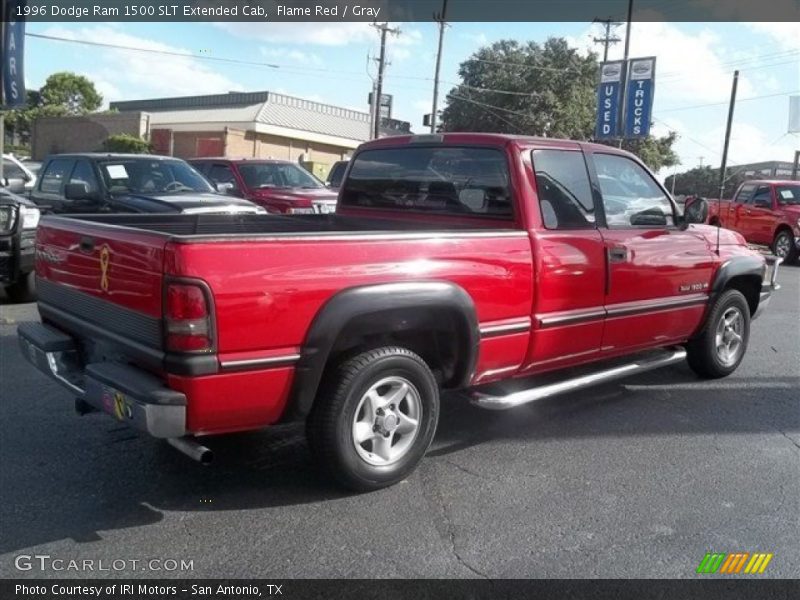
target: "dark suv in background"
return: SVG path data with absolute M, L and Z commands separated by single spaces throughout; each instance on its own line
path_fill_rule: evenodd
M 270 213 L 297 214 L 324 214 L 336 212 L 337 194 L 326 188 L 325 184 L 301 166 L 289 161 L 269 159 L 199 158 L 188 161 L 209 178 L 219 189 L 231 195 L 247 199 L 262 206 Z
M 219 194 L 209 181 L 183 160 L 162 156 L 127 154 L 86 153 L 55 155 L 48 158 L 42 166 L 36 185 L 31 194 L 31 199 L 48 212 L 73 214 L 107 212 L 140 213 L 264 213 L 263 209 L 245 200 Z
M 0 187 L 0 283 L 11 300 L 15 302 L 29 301 L 33 298 L 34 284 L 33 279 L 36 229 L 39 221 L 40 211 L 31 201 Z

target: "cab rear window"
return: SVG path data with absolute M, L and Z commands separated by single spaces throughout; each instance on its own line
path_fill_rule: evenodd
M 513 209 L 507 162 L 503 151 L 491 148 L 426 146 L 365 150 L 355 157 L 340 197 L 340 203 L 345 206 L 417 211 L 438 214 L 513 219 Z

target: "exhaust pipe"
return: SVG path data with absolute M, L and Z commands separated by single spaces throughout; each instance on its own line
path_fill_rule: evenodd
M 167 441 L 170 445 L 192 459 L 204 465 L 209 465 L 213 460 L 213 451 L 199 443 L 192 437 L 182 437 L 180 438 L 168 438 Z

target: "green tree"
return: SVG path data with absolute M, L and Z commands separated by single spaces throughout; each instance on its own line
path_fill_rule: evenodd
M 34 122 L 38 117 L 80 115 L 96 111 L 102 105 L 103 99 L 102 95 L 98 93 L 93 83 L 86 77 L 67 72 L 60 72 L 49 76 L 42 88 L 38 90 L 28 90 L 26 100 L 26 105 L 22 108 L 9 111 L 6 115 L 6 124 L 10 132 L 18 137 L 25 143 L 29 141 Z
M 480 49 L 460 65 L 459 72 L 461 83 L 450 90 L 442 116 L 441 131 L 482 131 L 586 140 L 593 137 L 596 115 L 596 94 L 599 65 L 596 54 L 583 55 L 563 38 L 549 38 L 544 44 L 524 43 L 513 40 L 502 40 Z M 654 170 L 678 163 L 672 147 L 677 135 L 671 134 L 661 138 L 649 137 L 642 140 L 626 141 L 622 147 L 636 154 Z
M 107 152 L 118 153 L 123 153 L 146 154 L 151 152 L 151 146 L 149 142 L 136 136 L 128 134 L 115 134 L 107 138 L 103 143 L 103 150 Z
M 675 195 L 695 195 L 710 198 L 718 198 L 720 189 L 719 170 L 706 166 L 694 168 L 688 171 L 675 175 Z M 736 167 L 732 167 L 727 170 L 727 175 L 724 190 L 723 198 L 730 198 L 741 183 L 747 179 L 742 170 Z M 673 175 L 669 175 L 665 180 L 665 185 L 669 190 L 672 186 Z
M 41 106 L 59 107 L 67 115 L 81 115 L 98 110 L 102 105 L 103 97 L 96 89 L 93 82 L 84 76 L 68 72 L 59 72 L 49 76 L 44 85 L 39 91 L 41 99 Z

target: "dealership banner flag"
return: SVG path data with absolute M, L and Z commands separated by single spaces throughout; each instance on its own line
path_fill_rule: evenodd
M 17 16 L 23 14 L 27 0 L 3 0 L 2 71 L 2 101 L 0 105 L 7 107 L 16 107 L 26 105 L 26 96 L 24 76 L 24 49 L 25 27 L 24 17 Z
M 622 75 L 625 66 L 623 61 L 614 61 L 601 64 L 600 83 L 598 87 L 598 100 L 597 119 L 595 139 L 608 139 L 618 137 L 618 124 L 621 95 Z
M 624 138 L 640 138 L 649 136 L 651 123 L 655 84 L 655 71 L 656 57 L 651 57 L 633 59 L 630 61 L 626 89 L 626 94 L 624 128 Z

